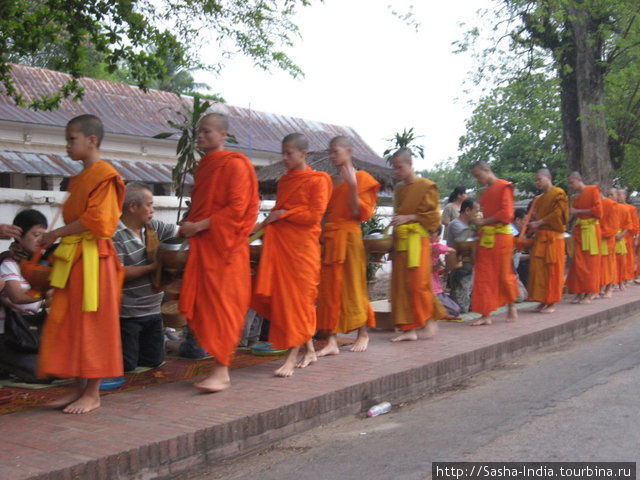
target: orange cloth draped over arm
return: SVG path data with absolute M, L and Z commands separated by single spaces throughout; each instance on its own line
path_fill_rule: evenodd
M 66 224 L 78 220 L 90 233 L 98 244 L 98 311 L 82 311 L 84 273 L 82 257 L 82 242 L 78 245 L 68 279 L 64 288 L 55 288 L 49 313 L 43 329 L 38 360 L 38 372 L 40 376 L 50 375 L 60 377 L 100 378 L 118 376 L 123 374 L 119 315 L 123 270 L 111 240 L 116 230 L 124 198 L 124 185 L 117 171 L 107 162 L 99 161 L 70 179 L 68 189 L 69 195 L 62 208 L 62 214 Z
M 287 210 L 277 221 L 266 226 L 261 256 L 254 288 L 251 308 L 270 321 L 269 339 L 275 348 L 286 349 L 302 345 L 312 337 L 316 329 L 316 303 L 320 273 L 320 245 L 321 221 L 327 207 L 332 188 L 331 179 L 325 172 L 312 171 L 307 165 L 305 170 L 292 170 L 283 175 L 278 184 L 276 203 L 273 210 Z
M 346 333 L 366 325 L 371 327 L 375 326 L 375 318 L 368 297 L 366 272 L 367 260 L 360 223 L 371 218 L 375 209 L 380 184 L 367 172 L 361 170 L 356 173 L 358 200 L 360 208 L 360 215 L 358 219 L 354 219 L 349 203 L 350 190 L 347 184 L 343 183 L 334 188 L 327 210 L 322 238 L 323 242 L 321 274 L 317 313 L 317 330 L 329 330 L 333 333 Z
M 615 251 L 615 236 L 620 227 L 620 214 L 617 202 L 608 198 L 602 198 L 603 214 L 600 224 L 601 230 L 601 261 L 600 286 L 605 286 L 617 282 L 617 263 Z M 606 242 L 606 254 L 603 246 Z
M 487 248 L 477 245 L 475 261 L 471 311 L 477 312 L 483 315 L 488 315 L 501 306 L 515 301 L 517 293 L 517 281 L 513 263 L 513 252 L 514 242 L 512 233 L 495 233 L 495 245 L 491 248 Z M 502 225 L 508 225 L 514 218 L 514 203 L 513 184 L 499 178 L 481 194 L 480 201 L 481 209 L 485 218 L 496 217 Z M 482 238 L 483 233 L 481 228 L 479 237 Z
M 573 231 L 574 255 L 567 279 L 567 286 L 570 292 L 577 294 L 590 293 L 598 293 L 600 289 L 601 266 L 600 249 L 601 228 L 599 224 L 594 225 L 596 239 L 598 243 L 598 254 L 592 254 L 587 250 L 582 250 L 582 227 L 577 221 Z M 595 185 L 587 185 L 573 201 L 573 207 L 577 209 L 588 209 L 590 214 L 577 214 L 578 219 L 585 220 L 595 219 L 599 222 L 603 214 L 602 202 L 600 188 Z
M 529 292 L 529 296 L 532 300 L 543 303 L 555 303 L 561 301 L 564 282 L 565 256 L 565 243 L 564 236 L 569 216 L 568 197 L 562 189 L 557 187 L 553 187 L 540 197 L 536 204 L 534 215 L 536 220 L 542 220 L 546 223 L 538 229 L 534 239 L 534 244 L 531 250 L 529 279 L 527 285 Z
M 220 151 L 209 153 L 201 159 L 195 173 L 195 180 L 191 198 L 191 205 L 187 221 L 194 222 L 210 219 L 210 227 L 189 239 L 189 255 L 183 276 L 179 307 L 197 337 L 198 343 L 220 363 L 228 366 L 241 337 L 246 313 L 249 307 L 251 290 L 248 237 L 255 224 L 259 206 L 257 181 L 254 168 L 247 157 L 237 152 Z
M 420 265 L 411 269 L 408 265 L 408 252 L 395 249 L 392 253 L 392 268 L 391 291 L 392 316 L 395 327 L 404 331 L 424 327 L 430 318 L 439 319 L 447 315 L 437 297 L 432 292 L 431 278 L 431 256 L 430 239 L 423 236 L 420 240 Z M 428 232 L 435 231 L 440 223 L 440 210 L 438 190 L 436 184 L 424 178 L 419 178 L 411 184 L 403 184 L 397 187 L 394 200 L 395 214 L 404 215 L 414 214 L 419 216 L 418 223 Z M 394 242 L 397 247 L 398 238 L 394 229 Z

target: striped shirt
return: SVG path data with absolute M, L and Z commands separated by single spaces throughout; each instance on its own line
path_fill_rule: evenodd
M 151 273 L 125 282 L 123 286 L 120 316 L 125 318 L 146 316 L 160 313 L 160 308 L 164 293 L 155 291 L 151 282 Z M 121 221 L 119 221 L 117 230 L 112 239 L 116 250 L 123 266 L 142 266 L 151 263 L 147 260 L 145 243 Z M 151 220 L 150 225 L 155 232 L 160 242 L 177 235 L 179 227 L 176 225 L 168 224 L 155 220 Z M 146 239 L 144 228 L 142 236 Z
M 31 287 L 27 280 L 22 276 L 19 264 L 14 260 L 9 258 L 3 261 L 0 265 L 0 278 L 5 281 L 16 281 L 24 291 L 29 291 Z M 35 314 L 39 312 L 42 307 L 42 300 L 38 300 L 32 303 L 24 304 L 13 304 L 10 300 L 8 294 L 3 292 L 0 296 L 0 301 L 2 305 L 24 314 Z M 0 333 L 4 333 L 4 329 L 5 313 L 4 308 L 0 308 Z

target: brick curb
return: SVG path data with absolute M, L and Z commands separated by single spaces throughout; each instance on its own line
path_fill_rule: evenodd
M 100 458 L 79 463 L 73 466 L 26 478 L 36 480 L 55 480 L 88 479 L 95 480 L 162 479 L 219 461 L 248 453 L 290 436 L 348 415 L 358 414 L 380 399 L 396 403 L 412 400 L 431 391 L 454 383 L 464 378 L 535 349 L 572 340 L 606 326 L 628 318 L 640 311 L 640 300 L 633 300 L 606 310 L 589 314 L 543 329 L 415 367 L 409 368 L 300 401 L 245 416 L 161 441 L 144 445 Z

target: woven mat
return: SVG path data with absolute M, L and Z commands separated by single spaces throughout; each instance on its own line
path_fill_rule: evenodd
M 200 360 L 196 360 L 167 356 L 166 361 L 162 366 L 151 369 L 140 368 L 125 374 L 125 383 L 117 389 L 100 392 L 105 395 L 149 387 L 157 385 L 179 381 L 209 374 L 213 367 L 214 360 L 210 357 Z M 8 382 L 0 382 L 3 386 L 0 390 L 0 415 L 21 411 L 42 406 L 63 396 L 69 390 L 67 385 L 54 384 L 50 385 L 13 383 Z M 247 351 L 239 349 L 234 356 L 231 369 L 242 368 L 273 361 L 282 361 L 282 356 L 260 356 L 254 355 Z M 339 338 L 339 346 L 351 345 L 355 339 L 347 338 Z M 313 341 L 316 351 L 324 346 L 327 341 Z

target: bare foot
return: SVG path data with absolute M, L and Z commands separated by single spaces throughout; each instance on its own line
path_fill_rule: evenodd
M 612 298 L 612 289 L 607 289 L 602 297 L 604 299 L 608 299 Z
M 275 376 L 282 377 L 290 377 L 293 375 L 295 368 L 297 355 L 300 347 L 289 348 L 284 364 L 274 372 Z
M 582 304 L 591 304 L 592 302 L 591 298 L 589 296 L 585 296 L 577 303 Z
M 87 413 L 96 409 L 100 407 L 100 399 L 99 394 L 97 397 L 92 395 L 87 395 L 85 394 L 69 405 L 63 409 L 63 412 L 69 414 L 82 414 Z
M 56 409 L 60 409 L 67 406 L 72 403 L 79 399 L 82 395 L 84 389 L 79 386 L 75 386 L 73 391 L 62 397 L 47 404 L 46 406 L 50 408 Z
M 555 312 L 555 309 L 554 304 L 545 304 L 544 308 L 540 310 L 540 314 L 541 313 L 547 314 Z
M 518 318 L 517 308 L 516 310 L 515 304 L 511 303 L 509 304 L 508 305 L 508 312 L 506 320 L 508 323 L 516 322 Z
M 437 321 L 433 320 L 428 320 L 424 328 L 418 331 L 418 339 L 428 339 L 433 338 L 437 334 L 438 330 Z
M 578 304 L 583 298 L 583 294 L 577 294 L 571 301 L 570 303 L 574 304 Z
M 624 283 L 620 283 L 619 286 L 619 290 L 622 291 L 626 290 L 626 285 Z
M 305 368 L 313 363 L 317 362 L 317 356 L 315 351 L 307 351 L 302 358 L 296 365 L 296 368 Z
M 206 378 L 194 384 L 195 387 L 204 392 L 209 393 L 216 393 L 228 389 L 230 386 L 230 379 L 228 367 L 216 363 L 213 372 Z
M 640 286 L 640 279 L 636 278 L 632 281 L 636 284 L 639 284 Z
M 482 316 L 481 318 L 474 322 L 469 325 L 474 326 L 491 325 L 492 323 L 492 321 L 490 317 L 488 316 Z
M 101 404 L 99 390 L 101 379 L 88 379 L 86 386 L 83 391 L 81 396 L 76 400 L 64 408 L 62 412 L 69 414 L 84 414 L 92 411 L 100 407 Z
M 351 352 L 362 352 L 366 351 L 369 342 L 369 338 L 366 325 L 364 325 L 358 329 L 358 333 L 356 341 L 353 346 L 348 350 Z
M 544 309 L 546 308 L 546 304 L 542 303 L 540 303 L 530 311 L 535 312 L 540 312 Z
M 336 335 L 331 335 L 328 337 L 328 341 L 327 345 L 317 352 L 317 357 L 320 357 L 332 355 L 338 355 L 340 352 L 338 346 L 337 339 Z
M 404 332 L 398 336 L 391 339 L 391 342 L 410 341 L 416 341 L 418 338 L 417 334 L 415 330 L 416 329 L 412 329 Z

